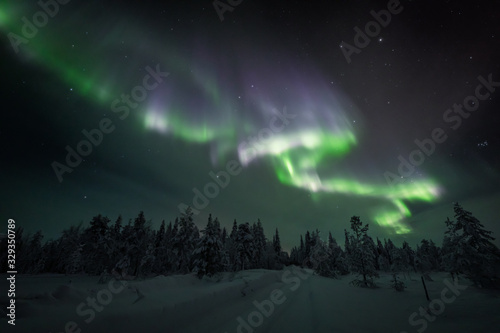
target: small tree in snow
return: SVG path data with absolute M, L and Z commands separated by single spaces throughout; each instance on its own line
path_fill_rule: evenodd
M 406 286 L 400 279 L 399 281 L 398 275 L 397 273 L 393 273 L 393 278 L 391 281 L 391 287 L 397 291 L 400 292 L 405 291 L 403 290 L 407 287 Z

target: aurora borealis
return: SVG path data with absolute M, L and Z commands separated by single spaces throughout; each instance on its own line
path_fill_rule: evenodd
M 3 37 L 3 91 L 8 94 L 2 130 L 4 152 L 3 181 L 11 190 L 1 217 L 24 221 L 27 229 L 43 228 L 49 234 L 99 213 L 115 218 L 120 213 L 127 219 L 143 209 L 154 224 L 175 219 L 179 204 L 192 204 L 195 187 L 202 192 L 205 185 L 213 180 L 208 173 L 223 170 L 229 161 L 237 161 L 242 168 L 196 217 L 202 226 L 210 212 L 218 217 L 226 228 L 235 219 L 243 221 L 262 219 L 266 229 L 281 228 L 285 246 L 290 246 L 304 229 L 319 229 L 340 239 L 351 215 L 360 215 L 362 220 L 375 226 L 377 236 L 416 237 L 442 231 L 446 211 L 453 201 L 469 202 L 486 224 L 496 223 L 491 204 L 499 201 L 498 92 L 493 93 L 465 123 L 409 176 L 389 185 L 383 173 L 397 170 L 399 154 L 406 157 L 415 149 L 414 140 L 427 138 L 434 128 L 448 126 L 440 119 L 445 110 L 473 92 L 479 75 L 500 81 L 498 41 L 498 6 L 484 1 L 465 9 L 449 2 L 433 5 L 402 1 L 404 8 L 349 64 L 338 46 L 344 41 L 351 43 L 355 28 L 373 19 L 369 11 L 385 9 L 386 3 L 340 4 L 320 3 L 310 7 L 299 2 L 243 2 L 221 20 L 209 1 L 191 4 L 78 2 L 74 0 L 58 6 L 58 11 L 31 37 L 12 47 L 23 33 L 24 16 L 31 20 L 41 8 L 35 3 L 3 2 L 0 6 L 0 27 Z M 66 164 L 67 145 L 77 153 L 79 141 L 90 140 L 81 132 L 99 128 L 101 119 L 108 119 L 114 126 L 79 164 L 59 180 L 52 163 Z M 160 77 L 153 72 L 169 73 Z

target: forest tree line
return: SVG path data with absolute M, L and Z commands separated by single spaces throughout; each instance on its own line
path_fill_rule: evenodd
M 220 225 L 219 220 L 210 215 L 204 229 L 200 231 L 193 221 L 193 211 L 188 207 L 180 217 L 167 224 L 163 221 L 158 230 L 154 230 L 141 211 L 134 220 L 125 225 L 120 215 L 114 223 L 107 217 L 100 215 L 93 217 L 88 227 L 84 228 L 82 224 L 65 229 L 58 239 L 43 242 L 44 235 L 39 231 L 32 235 L 26 235 L 21 227 L 16 230 L 16 266 L 19 273 L 37 274 L 44 273 L 111 275 L 123 278 L 195 273 L 198 277 L 213 276 L 220 272 L 233 272 L 257 268 L 278 270 L 290 264 L 313 269 L 319 275 L 334 278 L 353 273 L 361 277 L 356 283 L 365 286 L 372 286 L 379 272 L 393 272 L 395 281 L 397 274 L 409 275 L 412 271 L 427 277 L 434 271 L 445 271 L 454 276 L 464 276 L 480 287 L 500 287 L 500 251 L 493 243 L 493 236 L 471 213 L 454 203 L 454 220 L 447 219 L 442 246 L 438 247 L 432 240 L 423 239 L 414 249 L 405 240 L 400 248 L 389 239 L 373 239 L 369 234 L 369 227 L 357 216 L 351 217 L 349 230 L 344 231 L 344 249 L 339 245 L 330 232 L 326 240 L 322 239 L 318 230 L 308 231 L 300 237 L 300 243 L 291 249 L 290 254 L 282 250 L 278 228 L 269 240 L 265 235 L 261 221 L 238 224 L 235 220 L 230 231 Z M 0 268 L 7 272 L 7 250 L 0 256 Z M 7 238 L 0 241 L 2 248 L 7 248 Z

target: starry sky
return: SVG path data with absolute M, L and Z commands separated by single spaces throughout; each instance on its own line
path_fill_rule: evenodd
M 121 213 L 127 222 L 142 210 L 155 229 L 163 220 L 172 222 L 186 205 L 195 207 L 195 223 L 202 229 L 210 212 L 219 218 L 223 226 L 230 227 L 235 218 L 239 223 L 262 221 L 268 238 L 277 226 L 285 249 L 291 249 L 305 230 L 321 229 L 323 238 L 330 232 L 341 242 L 351 216 L 357 215 L 371 226 L 372 236 L 416 243 L 424 237 L 441 242 L 446 216 L 453 217 L 452 203 L 458 201 L 498 237 L 500 230 L 497 209 L 500 199 L 500 110 L 500 4 L 492 1 L 322 1 L 199 1 L 170 3 L 160 2 L 68 1 L 42 8 L 38 3 L 9 0 L 0 4 L 2 121 L 0 127 L 2 232 L 10 217 L 30 232 L 41 230 L 50 238 L 58 237 L 61 230 L 102 213 L 114 220 Z

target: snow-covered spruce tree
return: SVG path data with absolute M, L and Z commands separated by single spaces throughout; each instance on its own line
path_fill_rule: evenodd
M 427 251 L 429 255 L 429 258 L 431 266 L 431 270 L 434 271 L 438 271 L 440 267 L 441 257 L 441 250 L 435 245 L 434 241 L 430 239 L 428 243 L 428 247 Z
M 395 246 L 391 239 L 386 240 L 385 238 L 384 240 L 384 246 L 388 261 L 389 261 L 389 265 L 392 265 L 392 253 L 395 248 Z
M 412 271 L 416 272 L 415 263 L 414 265 L 415 256 L 415 252 L 411 247 L 408 242 L 404 241 L 402 245 L 402 248 L 406 254 L 406 255 L 408 258 L 408 265 L 409 270 L 414 270 Z
M 345 229 L 344 228 L 345 240 L 345 252 L 348 258 L 350 257 L 352 253 L 351 238 L 350 233 Z
M 93 217 L 88 228 L 84 230 L 82 237 L 82 242 L 85 244 L 83 250 L 83 255 L 85 259 L 85 265 L 84 269 L 87 274 L 99 275 L 110 265 L 109 261 L 108 250 L 109 243 L 108 236 L 109 236 L 108 231 L 110 219 L 100 214 Z
M 378 253 L 374 240 L 369 236 L 367 236 L 366 241 L 367 241 L 366 246 L 372 253 L 374 269 L 377 271 L 379 270 L 378 261 Z
M 155 258 L 155 247 L 153 241 L 151 240 L 155 239 L 149 235 L 148 237 L 149 241 L 147 242 L 150 243 L 146 245 L 146 250 L 143 257 L 142 257 L 140 262 L 139 265 L 137 276 L 144 276 L 144 277 L 149 275 L 153 272 L 154 268 Z
M 367 287 L 374 287 L 373 278 L 379 276 L 375 268 L 375 256 L 371 245 L 373 242 L 367 234 L 369 226 L 367 223 L 364 227 L 358 216 L 353 216 L 350 222 L 353 235 L 347 234 L 351 249 L 351 254 L 349 257 L 350 271 L 362 275 L 363 280 L 356 279 L 351 282 L 352 285 Z
M 336 241 L 332 236 L 330 231 L 328 241 L 329 252 L 331 257 L 330 261 L 333 269 L 337 275 L 345 275 L 349 273 L 348 264 L 344 253 L 341 248 Z
M 199 240 L 197 245 L 193 253 L 193 272 L 194 270 L 200 279 L 205 275 L 210 277 L 223 270 L 222 260 L 223 246 L 221 239 L 220 226 L 217 219 L 216 222 L 212 221 L 212 217 L 210 213 L 207 225 L 205 229 L 201 231 L 203 235 Z
M 282 249 L 278 229 L 276 228 L 275 234 L 273 237 L 273 241 L 272 241 L 274 252 L 275 260 L 274 258 L 275 264 L 275 269 L 281 269 L 283 266 L 285 260 L 286 259 L 282 257 Z
M 68 274 L 77 274 L 82 272 L 83 268 L 83 256 L 82 256 L 84 244 L 82 243 L 78 244 L 68 257 L 69 258 L 65 273 Z
M 425 277 L 426 280 L 432 281 L 429 275 L 432 269 L 432 264 L 431 255 L 429 249 L 429 242 L 424 239 L 421 242 L 420 247 L 418 244 L 417 247 L 415 257 L 415 261 L 414 261 L 416 269 L 421 275 Z
M 310 268 L 312 269 L 313 267 L 311 259 L 312 248 L 314 247 L 315 243 L 315 232 L 310 232 L 307 230 L 305 235 L 305 239 L 304 248 L 305 249 L 303 259 L 300 263 L 300 266 L 304 268 Z
M 299 265 L 300 249 L 296 246 L 295 246 L 291 249 L 290 258 L 290 264 L 293 265 Z
M 308 262 L 308 257 L 309 259 L 310 252 L 312 245 L 312 239 L 311 235 L 309 231 L 306 231 L 305 238 L 304 254 L 302 262 Z M 310 266 L 309 268 L 311 268 Z
M 221 241 L 224 246 L 225 244 L 225 243 L 228 237 L 227 232 L 226 226 L 222 228 L 221 237 Z
M 446 220 L 447 230 L 445 233 L 445 241 L 442 243 L 445 248 L 444 260 L 445 266 L 449 268 L 450 273 L 462 273 L 476 285 L 487 288 L 500 286 L 500 251 L 492 242 L 495 238 L 491 236 L 492 232 L 485 229 L 478 219 L 473 216 L 471 212 L 465 210 L 458 203 L 454 203 L 455 221 Z
M 232 228 L 230 233 L 224 245 L 224 249 L 225 255 L 223 260 L 224 266 L 224 270 L 234 272 L 239 269 L 236 264 L 237 260 L 237 245 L 238 225 L 236 220 L 234 220 Z
M 175 240 L 177 236 L 179 228 L 179 218 L 175 218 L 173 226 L 170 222 L 167 228 L 166 235 L 165 243 L 166 241 L 166 260 L 165 264 L 166 268 L 165 269 L 167 273 L 173 273 L 176 271 L 178 263 L 177 252 Z
M 377 238 L 377 251 L 379 255 L 378 258 L 378 266 L 380 270 L 387 272 L 390 270 L 389 254 L 387 252 L 384 246 L 381 241 Z
M 457 233 L 453 225 L 455 223 L 448 218 L 445 222 L 447 229 L 444 236 L 442 248 L 441 267 L 444 271 L 446 271 L 450 273 L 453 279 L 459 276 L 461 272 L 462 267 L 466 264 L 462 262 L 464 259 L 461 252 L 461 248 L 458 248 L 456 243 L 458 239 Z
M 166 274 L 168 267 L 168 257 L 169 253 L 168 249 L 170 236 L 172 230 L 172 226 L 171 221 L 167 227 L 164 220 L 163 220 L 158 231 L 156 233 L 154 237 L 154 261 L 152 269 L 154 273 L 159 274 Z
M 123 227 L 121 232 L 119 246 L 118 254 L 116 256 L 117 260 L 114 261 L 114 265 L 112 269 L 112 273 L 117 276 L 125 276 L 130 274 L 131 268 L 131 263 L 130 254 L 132 253 L 131 249 L 133 245 L 132 243 L 133 235 L 133 231 L 132 222 L 131 220 Z
M 185 274 L 191 271 L 192 266 L 191 257 L 199 238 L 199 231 L 193 221 L 193 212 L 191 207 L 187 207 L 185 211 L 181 216 L 179 224 L 179 229 L 174 239 L 174 251 L 177 260 L 176 267 L 176 271 Z
M 122 247 L 121 252 L 120 254 L 121 258 L 115 265 L 113 269 L 113 273 L 117 279 L 121 279 L 129 274 L 130 266 L 130 258 L 128 254 L 128 249 L 127 251 L 126 247 Z
M 44 237 L 42 231 L 37 231 L 31 238 L 28 244 L 28 251 L 30 260 L 28 261 L 30 262 L 29 266 L 25 268 L 25 272 L 28 272 L 32 274 L 37 274 L 42 273 L 44 268 L 45 262 L 44 255 L 42 247 L 42 241 Z
M 78 226 L 70 226 L 69 229 L 63 230 L 60 238 L 55 241 L 56 245 L 54 250 L 49 254 L 54 257 L 50 259 L 55 263 L 50 271 L 56 273 L 64 273 L 66 274 L 71 273 L 72 269 L 70 268 L 73 262 L 72 255 L 80 245 L 81 231 L 82 222 Z M 79 263 L 79 267 L 75 273 L 79 273 L 83 271 L 83 245 L 80 249 L 82 255 Z
M 266 258 L 265 260 L 266 252 L 266 239 L 261 221 L 258 219 L 257 223 L 252 225 L 252 233 L 254 240 L 255 251 L 255 255 L 252 261 L 252 268 L 264 268 L 266 264 Z
M 129 236 L 128 240 L 129 248 L 129 254 L 131 262 L 131 266 L 132 274 L 136 276 L 141 273 L 140 268 L 148 248 L 147 245 L 149 243 L 150 229 L 146 224 L 145 216 L 143 211 L 140 211 L 138 215 L 134 220 L 132 228 L 132 232 Z
M 393 287 L 398 291 L 403 291 L 398 289 L 401 285 L 398 279 L 400 273 L 406 274 L 409 269 L 409 259 L 406 251 L 400 248 L 395 247 L 392 251 L 392 261 L 391 270 L 393 274 Z
M 319 236 L 319 231 L 312 234 L 315 239 L 314 245 L 311 249 L 310 258 L 311 263 L 314 268 L 315 273 L 321 276 L 333 278 L 337 278 L 337 274 L 333 267 L 332 260 L 332 256 L 328 246 Z
M 239 224 L 236 239 L 236 266 L 237 270 L 242 270 L 249 269 L 251 264 L 252 258 L 255 253 L 253 238 L 250 228 L 249 223 Z
M 123 220 L 120 214 L 112 227 L 108 228 L 108 237 L 109 245 L 108 243 L 109 269 L 111 270 L 115 267 L 116 263 L 121 259 L 121 249 L 125 246 L 123 237 L 122 236 L 122 229 L 123 231 L 122 222 Z
M 297 260 L 299 264 L 303 261 L 306 255 L 305 252 L 305 246 L 304 242 L 303 237 L 304 236 L 300 235 L 300 245 L 299 249 L 298 260 Z

